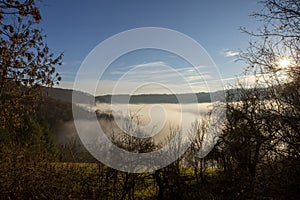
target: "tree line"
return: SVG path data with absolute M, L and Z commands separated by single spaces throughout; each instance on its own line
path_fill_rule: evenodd
M 226 111 L 225 124 L 214 130 L 219 139 L 210 153 L 204 158 L 198 156 L 203 146 L 205 137 L 209 134 L 207 127 L 212 123 L 208 117 L 193 123 L 190 132 L 196 133 L 196 137 L 191 139 L 192 144 L 182 157 L 168 166 L 150 173 L 128 173 L 115 170 L 93 160 L 95 164 L 83 165 L 60 162 L 57 155 L 64 153 L 62 149 L 56 148 L 51 140 L 51 126 L 71 119 L 67 114 L 61 122 L 56 112 L 42 120 L 43 99 L 41 90 L 43 86 L 51 87 L 62 79 L 55 68 L 61 64 L 62 55 L 54 56 L 45 43 L 43 35 L 38 27 L 41 17 L 34 0 L 17 1 L 11 0 L 1 0 L 0 5 L 0 69 L 0 166 L 0 195 L 9 199 L 22 198 L 59 199 L 63 198 L 118 199 L 268 199 L 299 199 L 300 143 L 300 70 L 299 66 L 300 52 L 300 2 L 296 0 L 265 0 L 261 2 L 264 9 L 252 15 L 263 23 L 260 30 L 254 33 L 242 27 L 242 31 L 251 36 L 248 49 L 240 53 L 240 57 L 247 65 L 243 78 L 238 79 L 233 90 L 228 90 L 225 103 Z M 119 146 L 130 151 L 148 152 L 161 147 L 180 131 L 175 127 L 170 127 L 170 136 L 157 145 L 151 139 L 143 140 L 123 134 L 117 136 L 113 134 L 111 139 Z M 66 104 L 47 99 L 56 108 Z M 172 148 L 175 154 L 181 145 L 179 140 Z M 132 128 L 130 118 L 128 124 L 129 131 L 140 131 Z M 67 160 L 78 162 L 72 153 L 72 159 Z M 71 103 L 67 105 L 71 111 Z

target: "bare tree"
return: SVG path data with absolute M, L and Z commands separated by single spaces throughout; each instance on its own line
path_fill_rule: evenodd
M 278 132 L 283 143 L 285 143 L 286 149 L 298 157 L 300 156 L 299 146 L 300 132 L 300 66 L 299 68 L 300 60 L 300 3 L 296 0 L 287 0 L 283 1 L 275 0 L 267 0 L 262 2 L 265 8 L 261 13 L 256 13 L 253 15 L 264 22 L 263 29 L 258 33 L 248 33 L 254 36 L 261 38 L 261 40 L 255 42 L 251 42 L 247 51 L 242 54 L 242 59 L 246 61 L 249 65 L 248 72 L 253 75 L 260 76 L 259 80 L 264 86 L 268 88 L 269 96 L 273 105 L 268 108 L 268 118 L 272 120 L 276 118 L 276 123 L 280 126 L 282 130 Z
M 300 119 L 300 91 L 299 87 L 300 73 L 299 62 L 300 48 L 300 3 L 296 0 L 264 0 L 261 2 L 265 8 L 260 12 L 252 15 L 263 22 L 262 27 L 258 33 L 254 33 L 244 29 L 243 30 L 252 36 L 256 40 L 250 42 L 248 49 L 241 53 L 241 59 L 248 64 L 245 74 L 248 79 L 242 78 L 238 81 L 234 89 L 228 91 L 227 102 L 227 119 L 226 126 L 220 142 L 222 147 L 223 154 L 228 155 L 234 171 L 235 177 L 239 179 L 237 186 L 237 191 L 247 191 L 249 196 L 251 192 L 258 191 L 262 193 L 267 191 L 272 192 L 275 190 L 281 195 L 283 195 L 281 188 L 285 188 L 286 191 L 290 191 L 289 196 L 294 199 L 296 195 L 294 185 L 297 180 L 293 178 L 287 179 L 286 176 L 298 173 L 298 170 L 293 170 L 299 165 Z M 268 178 L 265 174 L 265 169 L 270 174 L 280 174 L 281 178 L 276 177 Z M 284 170 L 283 163 L 289 164 L 284 167 L 292 171 Z M 265 187 L 257 187 L 262 185 L 262 181 Z
M 190 136 L 195 135 L 195 137 L 189 137 L 192 142 L 190 149 L 191 154 L 189 159 L 194 169 L 194 173 L 196 178 L 196 181 L 199 182 L 199 175 L 202 182 L 206 181 L 205 180 L 204 174 L 205 170 L 205 158 L 200 158 L 199 156 L 199 152 L 203 149 L 205 137 L 207 133 L 209 122 L 209 118 L 205 116 L 199 120 L 194 121 L 189 132 Z

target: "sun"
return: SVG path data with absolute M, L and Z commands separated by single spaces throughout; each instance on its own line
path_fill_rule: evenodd
M 283 57 L 285 58 L 280 58 L 277 63 L 279 68 L 284 69 L 286 69 L 291 63 L 290 59 Z

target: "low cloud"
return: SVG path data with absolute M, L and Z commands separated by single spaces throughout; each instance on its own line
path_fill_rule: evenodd
M 153 62 L 143 63 L 141 64 L 133 65 L 133 67 L 160 67 L 158 66 L 162 67 L 164 67 L 168 66 L 166 67 L 170 66 L 166 63 L 162 61 L 157 61 Z
M 226 49 L 227 50 L 224 50 L 220 53 L 226 57 L 235 57 L 239 55 L 240 53 L 238 51 L 234 51 Z

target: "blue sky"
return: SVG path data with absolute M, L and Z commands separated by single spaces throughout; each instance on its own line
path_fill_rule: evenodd
M 116 34 L 131 29 L 145 27 L 161 27 L 178 31 L 196 40 L 209 54 L 215 63 L 224 82 L 241 73 L 246 64 L 239 62 L 234 62 L 236 53 L 240 49 L 247 48 L 250 37 L 239 30 L 240 27 L 246 27 L 250 30 L 256 30 L 259 25 L 257 21 L 249 15 L 255 11 L 259 11 L 261 7 L 256 1 L 242 0 L 192 0 L 188 1 L 166 0 L 118 0 L 96 0 L 82 1 L 53 0 L 41 2 L 40 7 L 42 18 L 41 28 L 47 36 L 46 41 L 54 53 L 64 52 L 63 65 L 58 70 L 62 75 L 61 87 L 71 88 L 77 72 L 82 62 L 86 57 L 99 43 Z M 175 55 L 171 53 L 150 49 L 133 52 L 122 56 L 111 64 L 100 80 L 106 83 L 97 90 L 97 94 L 112 93 L 110 87 L 127 72 L 136 67 L 144 66 L 143 70 L 137 71 L 127 76 L 122 85 L 125 89 L 128 84 L 138 85 L 140 81 L 145 79 L 145 73 L 149 75 L 149 66 L 153 68 L 161 66 L 181 69 L 186 73 L 193 73 L 189 68 L 189 63 Z M 164 69 L 161 74 L 157 68 L 157 73 L 153 73 L 153 83 L 161 76 L 165 78 L 166 88 L 170 84 L 176 84 L 174 77 L 167 78 L 168 70 Z M 149 93 L 167 93 L 165 91 L 147 87 Z M 195 76 L 189 75 L 192 85 L 198 80 Z M 196 92 L 205 91 L 205 87 L 195 87 Z M 177 92 L 185 92 L 184 86 Z M 147 93 L 146 88 L 139 93 Z M 177 84 L 182 86 L 181 82 L 177 80 Z M 120 94 L 128 92 L 120 90 Z M 88 87 L 89 83 L 83 83 Z

